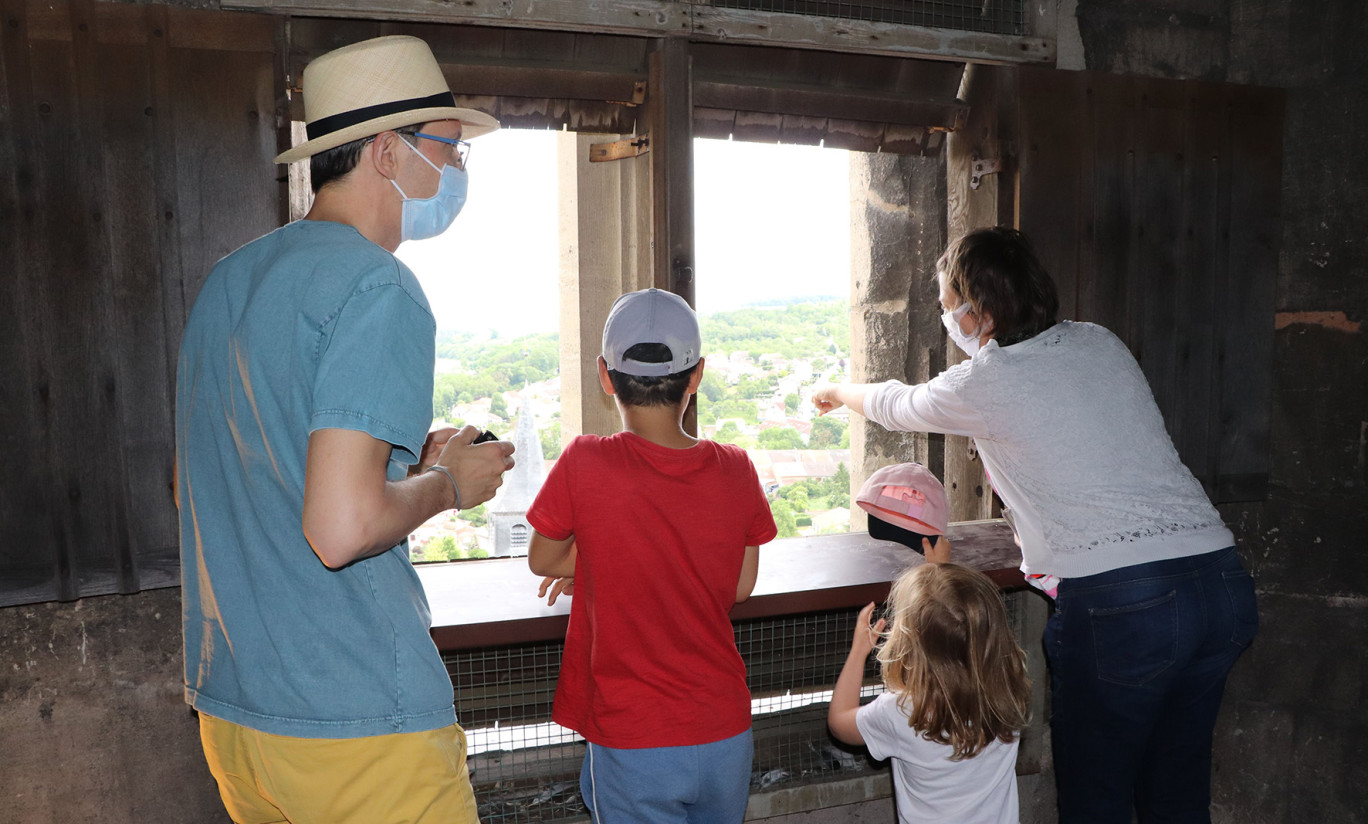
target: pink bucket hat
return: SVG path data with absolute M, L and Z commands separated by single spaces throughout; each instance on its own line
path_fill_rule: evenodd
M 869 532 L 872 537 L 903 542 L 903 530 L 920 536 L 943 535 L 948 527 L 948 501 L 943 485 L 929 469 L 917 463 L 904 463 L 884 467 L 873 473 L 862 486 L 856 498 L 857 504 L 871 516 Z M 897 527 L 895 531 L 885 526 Z M 914 548 L 920 548 L 919 540 Z

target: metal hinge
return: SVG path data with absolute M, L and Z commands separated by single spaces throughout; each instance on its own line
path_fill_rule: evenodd
M 981 158 L 976 154 L 971 156 L 972 164 L 971 169 L 970 188 L 977 190 L 980 186 L 984 176 L 999 173 L 1002 169 L 1002 162 L 1000 158 Z
M 650 138 L 648 133 L 642 135 L 608 143 L 590 145 L 589 162 L 607 162 L 637 157 L 649 151 Z

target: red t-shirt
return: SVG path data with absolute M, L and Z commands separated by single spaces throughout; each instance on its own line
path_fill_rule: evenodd
M 750 727 L 750 697 L 729 617 L 746 547 L 772 541 L 777 531 L 753 465 L 741 448 L 704 440 L 687 449 L 670 449 L 625 432 L 610 437 L 580 436 L 567 445 L 526 516 L 534 530 L 556 541 L 575 535 L 577 555 L 572 607 L 552 719 L 596 744 L 622 749 L 706 744 L 740 734 Z

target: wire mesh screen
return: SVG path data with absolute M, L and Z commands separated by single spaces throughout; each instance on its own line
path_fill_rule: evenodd
M 1024 0 L 861 0 L 853 2 L 842 0 L 711 0 L 710 5 L 722 8 L 781 13 L 845 20 L 930 27 L 1018 36 L 1024 34 Z
M 563 646 L 559 641 L 453 652 L 443 656 L 456 692 L 456 712 L 468 736 L 470 766 L 481 820 L 489 824 L 588 819 L 577 782 L 585 745 L 579 736 L 549 720 Z M 826 731 L 826 714 L 832 688 L 847 656 L 858 610 L 854 608 L 741 622 L 735 625 L 736 643 L 746 665 L 751 694 L 755 753 L 751 776 L 752 792 L 852 777 L 881 770 L 860 748 L 849 748 L 835 742 Z M 863 697 L 867 699 L 882 691 L 873 657 L 866 665 Z M 1019 640 L 1022 626 L 1016 598 L 1007 597 L 1008 612 Z

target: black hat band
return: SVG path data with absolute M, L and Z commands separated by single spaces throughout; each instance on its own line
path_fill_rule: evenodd
M 325 117 L 306 125 L 306 135 L 311 140 L 316 139 L 346 128 L 386 116 L 419 109 L 455 106 L 454 94 L 450 90 L 429 96 L 389 102 L 352 110 Z

